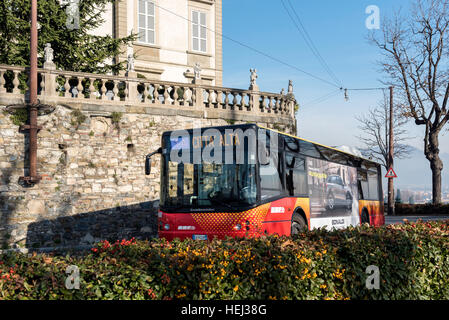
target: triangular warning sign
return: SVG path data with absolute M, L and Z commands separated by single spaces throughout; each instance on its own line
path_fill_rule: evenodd
M 392 167 L 390 167 L 390 168 L 385 176 L 385 178 L 397 178 L 397 176 Z

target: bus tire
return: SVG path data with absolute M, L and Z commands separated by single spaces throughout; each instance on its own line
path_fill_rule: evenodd
M 363 209 L 361 216 L 361 223 L 362 225 L 366 223 L 370 224 L 370 221 L 368 211 L 365 209 Z
M 295 235 L 305 231 L 308 230 L 308 226 L 306 222 L 302 216 L 298 214 L 294 214 L 292 218 L 291 227 L 291 235 Z

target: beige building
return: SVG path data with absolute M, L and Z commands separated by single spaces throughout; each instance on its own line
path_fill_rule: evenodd
M 194 66 L 198 63 L 201 69 L 201 77 L 204 84 L 222 86 L 222 0 L 122 0 L 108 6 L 104 18 L 106 23 L 94 32 L 98 34 L 109 34 L 118 37 L 124 37 L 133 33 L 138 34 L 138 39 L 133 45 L 128 47 L 125 54 L 117 58 L 121 61 L 126 60 L 129 54 L 135 54 L 134 70 L 139 74 L 151 79 L 176 82 L 188 83 L 192 82 L 194 75 Z

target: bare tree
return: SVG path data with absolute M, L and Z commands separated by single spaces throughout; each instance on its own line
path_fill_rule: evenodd
M 357 137 L 363 143 L 362 154 L 367 157 L 371 157 L 379 162 L 388 170 L 389 148 L 388 150 L 389 134 L 389 100 L 385 94 L 383 99 L 376 108 L 370 109 L 368 113 L 355 117 L 359 123 L 358 127 L 363 133 Z M 393 157 L 396 159 L 406 159 L 412 150 L 411 147 L 403 142 L 412 138 L 408 137 L 404 126 L 408 120 L 402 116 L 402 108 L 395 106 L 394 113 L 394 152 Z
M 424 127 L 424 153 L 430 164 L 432 175 L 433 204 L 441 204 L 441 173 L 444 165 L 439 156 L 439 136 L 449 119 L 448 107 L 449 89 L 449 47 L 448 43 L 449 25 L 449 0 L 416 0 L 409 16 L 404 18 L 399 11 L 392 17 L 384 20 L 380 36 L 374 32 L 369 37 L 373 44 L 377 46 L 384 53 L 384 59 L 381 63 L 382 70 L 389 76 L 388 85 L 394 85 L 403 104 L 403 115 L 415 121 L 416 125 Z

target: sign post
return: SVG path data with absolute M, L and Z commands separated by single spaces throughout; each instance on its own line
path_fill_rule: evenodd
M 389 122 L 389 134 L 388 157 L 388 167 L 390 168 L 389 172 L 393 170 L 394 154 L 394 119 L 393 121 L 394 114 L 393 110 L 394 106 L 393 101 L 393 85 L 390 88 L 390 99 Z M 394 187 L 393 181 L 393 177 L 388 177 L 388 215 L 395 215 Z

